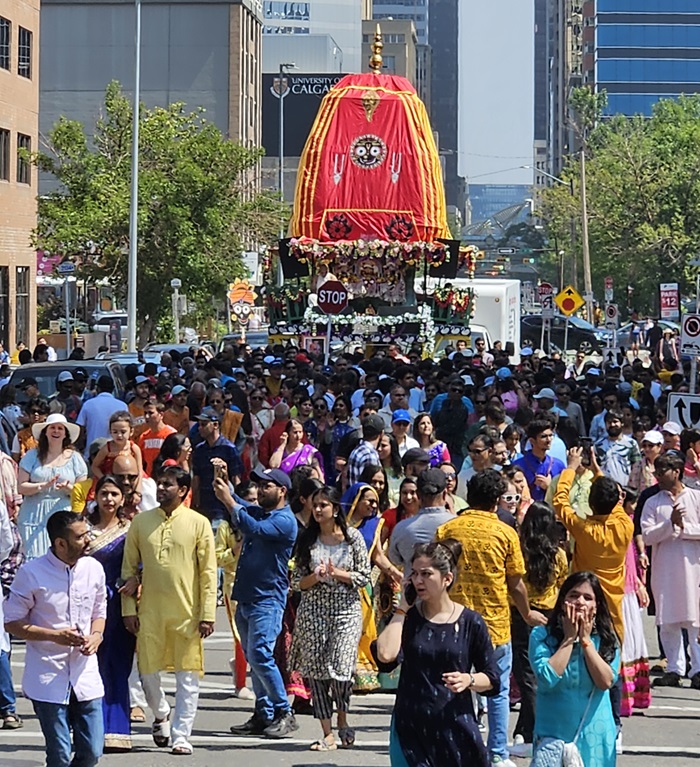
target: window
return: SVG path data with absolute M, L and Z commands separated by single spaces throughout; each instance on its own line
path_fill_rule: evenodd
M 0 68 L 7 70 L 10 70 L 11 66 L 11 22 L 3 17 L 0 17 Z
M 10 130 L 0 129 L 0 180 L 10 181 Z
M 17 183 L 31 184 L 31 166 L 29 161 L 21 150 L 31 151 L 31 137 L 23 134 L 18 134 L 17 143 Z
M 0 340 L 7 349 L 12 341 L 7 337 L 9 321 L 9 267 L 5 266 L 0 267 Z
M 18 75 L 31 79 L 32 73 L 32 32 L 19 26 L 18 53 Z
M 16 268 L 16 332 L 15 345 L 21 341 L 26 343 L 28 338 L 29 328 L 30 288 L 30 268 L 25 266 Z

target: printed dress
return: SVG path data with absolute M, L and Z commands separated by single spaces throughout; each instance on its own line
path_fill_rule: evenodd
M 297 670 L 307 678 L 343 681 L 350 681 L 354 676 L 362 627 L 362 612 L 360 592 L 370 578 L 370 568 L 368 554 L 362 535 L 355 529 L 349 528 L 347 532 L 349 540 L 330 546 L 317 541 L 311 548 L 310 569 L 295 568 L 292 579 L 293 589 L 298 590 L 301 579 L 311 573 L 317 566 L 330 560 L 336 568 L 344 570 L 351 574 L 352 584 L 348 585 L 331 579 L 318 583 L 309 589 L 301 592 L 301 599 L 297 613 L 288 668 Z

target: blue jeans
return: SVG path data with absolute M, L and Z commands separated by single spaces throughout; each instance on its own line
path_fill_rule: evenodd
M 13 686 L 9 652 L 0 651 L 0 714 L 15 713 L 16 698 Z M 3 596 L 0 592 L 0 600 Z
M 285 605 L 274 599 L 264 599 L 254 603 L 237 604 L 235 618 L 245 656 L 250 666 L 253 689 L 256 696 L 255 710 L 257 715 L 266 721 L 270 721 L 290 710 L 283 679 L 274 659 L 274 650 L 277 638 L 282 628 L 282 621 Z
M 488 698 L 488 711 L 487 715 L 489 728 L 487 747 L 491 759 L 496 756 L 504 759 L 508 758 L 507 739 L 507 732 L 509 717 L 509 684 L 512 667 L 512 647 L 511 642 L 494 647 L 494 659 L 498 668 L 500 677 L 500 692 L 496 696 Z
M 94 767 L 102 756 L 104 741 L 104 730 L 102 706 L 102 698 L 86 701 L 78 701 L 72 690 L 68 704 L 59 704 L 37 701 L 32 702 L 46 742 L 46 767 Z M 71 758 L 72 747 L 71 738 L 71 728 L 73 733 L 75 756 Z

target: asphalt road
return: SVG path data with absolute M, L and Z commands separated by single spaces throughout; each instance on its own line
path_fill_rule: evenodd
M 307 746 L 319 736 L 319 730 L 311 716 L 297 717 L 301 727 L 292 737 L 279 741 L 234 737 L 229 732 L 229 725 L 246 720 L 251 713 L 251 703 L 233 698 L 228 661 L 231 654 L 231 642 L 224 613 L 221 607 L 216 633 L 206 641 L 206 675 L 202 682 L 199 708 L 192 740 L 195 750 L 191 757 L 174 757 L 166 750 L 157 749 L 151 740 L 149 724 L 134 726 L 134 748 L 130 754 L 106 755 L 100 762 L 101 767 L 168 767 L 172 765 L 198 767 L 214 767 L 237 764 L 247 767 L 327 767 L 332 764 L 359 767 L 388 767 L 388 732 L 393 696 L 381 693 L 353 697 L 351 724 L 357 728 L 357 745 L 352 751 L 339 750 L 325 754 L 310 752 Z M 688 680 L 684 680 L 685 690 L 654 690 L 651 710 L 624 721 L 624 755 L 617 760 L 620 767 L 680 767 L 700 763 L 700 692 L 688 689 Z M 0 766 L 5 767 L 36 767 L 44 764 L 43 741 L 37 721 L 28 702 L 20 698 L 18 709 L 25 721 L 25 728 L 15 731 L 0 730 Z M 13 650 L 12 666 L 18 693 L 25 648 L 19 643 Z M 652 655 L 656 650 L 654 626 L 648 621 L 646 628 Z M 174 692 L 174 680 L 165 675 L 166 690 Z M 519 759 L 515 763 L 527 767 L 529 760 Z

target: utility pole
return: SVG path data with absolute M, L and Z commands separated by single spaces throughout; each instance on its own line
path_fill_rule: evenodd
M 585 141 L 581 147 L 580 163 L 581 185 L 581 213 L 582 219 L 581 223 L 584 282 L 584 297 L 586 301 L 587 320 L 594 324 L 592 300 L 593 295 L 592 288 L 592 283 L 588 227 L 587 204 L 586 181 L 586 160 Z

